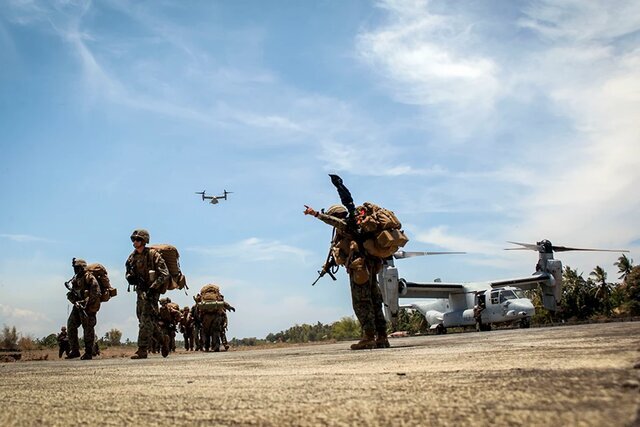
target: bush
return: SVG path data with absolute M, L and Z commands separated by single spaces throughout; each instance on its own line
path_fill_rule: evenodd
M 120 346 L 121 344 L 122 332 L 117 329 L 114 328 L 105 334 L 104 341 L 107 345 L 112 346 Z
M 18 341 L 19 337 L 15 326 L 9 328 L 6 324 L 3 328 L 2 334 L 0 337 L 0 347 L 7 350 L 18 350 Z
M 24 336 L 19 338 L 18 342 L 18 346 L 21 351 L 31 351 L 36 349 L 37 347 L 36 343 L 31 336 Z

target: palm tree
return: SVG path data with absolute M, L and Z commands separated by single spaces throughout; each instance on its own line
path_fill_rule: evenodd
M 600 302 L 606 315 L 609 316 L 611 313 L 610 303 L 612 288 L 610 284 L 606 282 L 607 274 L 602 267 L 596 266 L 594 270 L 590 273 L 590 277 L 593 277 L 594 284 L 593 293 L 594 297 Z
M 622 274 L 618 277 L 624 281 L 633 268 L 633 260 L 629 258 L 624 254 L 619 257 L 617 262 L 613 264 L 618 267 L 618 272 Z

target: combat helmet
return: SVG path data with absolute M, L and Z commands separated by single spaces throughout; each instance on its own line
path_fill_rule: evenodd
M 332 205 L 324 212 L 327 214 L 332 216 L 341 217 L 345 217 L 348 213 L 346 208 L 342 205 Z
M 140 238 L 146 243 L 144 244 L 149 244 L 150 240 L 150 236 L 148 231 L 144 229 L 137 229 L 132 232 L 131 238 L 132 242 L 135 238 Z
M 87 265 L 87 263 L 85 260 L 78 258 L 73 258 L 72 261 L 72 267 L 77 268 L 86 269 Z

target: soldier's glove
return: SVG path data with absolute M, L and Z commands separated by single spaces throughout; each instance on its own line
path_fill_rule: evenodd
M 234 312 L 236 311 L 234 307 L 230 307 L 229 309 Z
M 151 284 L 150 289 L 157 290 L 162 289 L 162 283 L 158 280 L 156 280 Z

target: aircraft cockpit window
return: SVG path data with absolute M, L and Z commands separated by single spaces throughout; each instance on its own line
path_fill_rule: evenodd
M 502 290 L 500 294 L 500 301 L 501 303 L 507 300 L 512 299 L 516 299 L 516 296 L 512 290 Z
M 498 304 L 499 302 L 499 292 L 497 291 L 492 291 L 491 294 L 491 303 L 494 304 Z
M 513 291 L 515 293 L 516 297 L 520 299 L 525 298 L 526 298 L 524 292 L 522 290 L 518 289 Z

